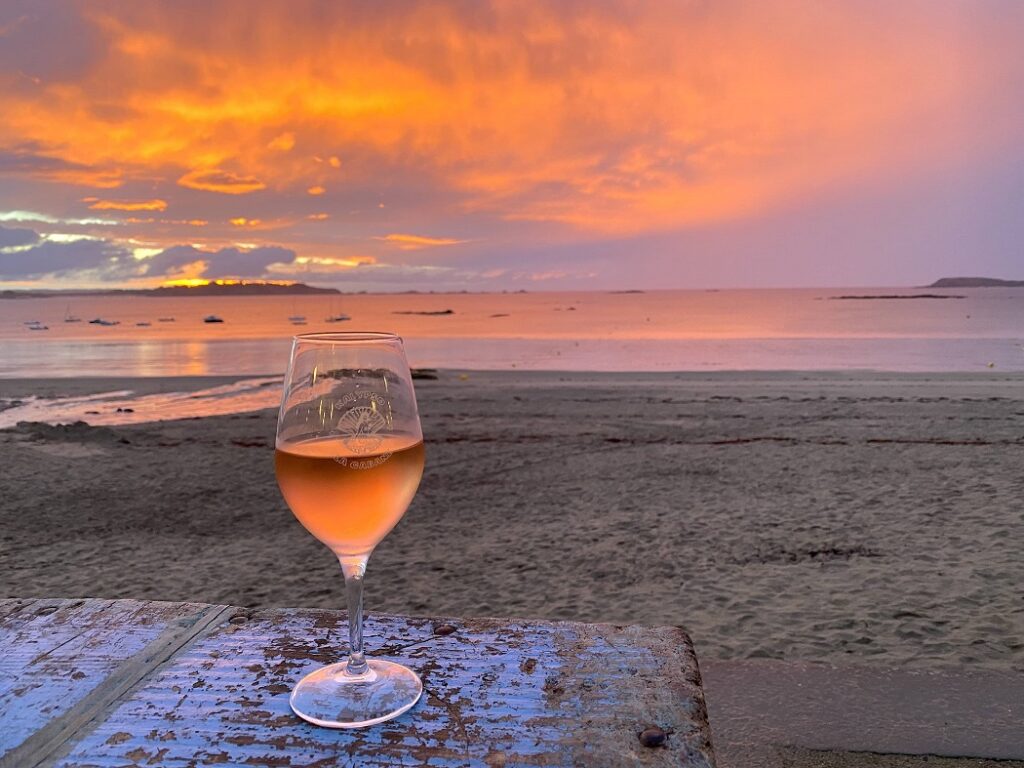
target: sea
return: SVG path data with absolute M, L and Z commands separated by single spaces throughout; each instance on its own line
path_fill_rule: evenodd
M 276 405 L 293 335 L 315 331 L 384 330 L 401 334 L 414 369 L 658 372 L 765 371 L 1024 372 L 1024 288 L 917 289 L 879 288 L 842 289 L 404 294 L 365 294 L 225 297 L 87 296 L 0 300 L 0 378 L 50 379 L 95 377 L 241 376 L 241 381 L 162 395 L 138 395 L 129 388 L 112 388 L 87 397 L 34 398 L 0 407 L 0 428 L 24 420 L 110 424 L 248 410 Z M 926 293 L 948 298 L 862 298 Z M 211 314 L 224 322 L 203 322 Z
M 922 289 L 892 288 L 831 289 L 533 293 L 382 294 L 221 297 L 82 296 L 0 300 L 0 377 L 267 375 L 283 373 L 292 335 L 313 331 L 384 330 L 403 336 L 411 366 L 454 369 L 616 371 L 832 370 L 917 371 L 1024 371 L 1024 288 Z M 923 294 L 950 296 L 944 299 L 842 299 L 837 297 Z M 203 322 L 211 314 L 223 319 L 222 323 Z M 341 314 L 351 320 L 326 322 Z M 89 323 L 99 318 L 117 325 Z

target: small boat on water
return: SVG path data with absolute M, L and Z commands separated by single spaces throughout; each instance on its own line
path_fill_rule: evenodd
M 158 322 L 165 323 L 171 322 L 175 322 L 175 318 L 173 317 L 160 317 L 159 319 L 158 317 Z
M 224 323 L 224 319 L 216 315 L 211 314 L 203 318 L 203 323 Z
M 36 321 L 26 323 L 27 329 L 31 331 L 44 331 L 49 330 L 48 326 L 37 321 Z
M 334 323 L 343 322 L 351 320 L 351 316 L 343 312 L 337 311 L 336 302 L 332 299 L 330 306 L 330 314 L 326 317 L 324 321 L 330 323 Z
M 292 315 L 287 318 L 289 322 L 294 325 L 306 325 L 307 320 L 306 316 L 297 314 L 297 303 L 294 298 L 292 301 Z
M 294 325 L 299 325 L 303 326 L 307 324 L 307 320 L 306 316 L 297 314 L 297 303 L 294 298 L 292 301 L 292 306 L 293 314 L 287 318 L 289 322 Z
M 147 321 L 140 321 L 135 323 L 136 327 L 148 327 L 152 325 L 151 322 Z
M 120 321 L 112 320 L 108 320 L 101 318 L 95 318 L 91 320 L 90 319 L 89 324 L 93 324 L 103 326 L 115 326 L 120 324 Z
M 65 313 L 64 320 L 65 323 L 72 323 L 81 322 L 81 318 L 73 315 L 70 312 L 70 307 L 68 306 Z

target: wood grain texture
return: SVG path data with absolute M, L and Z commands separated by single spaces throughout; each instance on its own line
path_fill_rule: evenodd
M 367 618 L 367 646 L 373 654 L 408 664 L 424 678 L 425 694 L 413 710 L 394 721 L 358 731 L 323 730 L 297 719 L 288 708 L 288 694 L 297 680 L 317 666 L 339 660 L 346 653 L 345 613 L 319 610 L 237 610 L 182 649 L 75 737 L 54 764 L 61 766 L 196 766 L 219 765 L 296 766 L 680 766 L 708 768 L 714 765 L 699 672 L 689 638 L 681 629 L 496 620 L 424 619 L 377 615 Z M 637 736 L 652 724 L 669 733 L 662 747 L 645 747 Z
M 214 619 L 218 607 L 197 604 L 123 600 L 0 600 L 0 768 L 36 766 L 151 671 L 154 666 L 169 658 L 202 627 L 203 619 Z

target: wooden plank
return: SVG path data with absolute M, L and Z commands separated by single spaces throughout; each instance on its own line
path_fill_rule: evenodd
M 409 665 L 423 677 L 426 692 L 414 709 L 397 720 L 354 732 L 321 729 L 297 719 L 287 706 L 291 686 L 313 667 L 339 660 L 345 654 L 345 614 L 325 611 L 257 611 L 232 620 L 194 642 L 133 692 L 102 723 L 76 743 L 57 765 L 102 767 L 131 765 L 384 766 L 684 766 L 702 768 L 714 765 L 699 674 L 690 641 L 682 630 L 497 620 L 434 620 L 371 616 L 366 625 L 368 649 Z M 650 724 L 669 732 L 662 747 L 644 747 L 637 735 Z
M 38 764 L 170 655 L 225 608 L 197 604 L 139 601 L 33 599 L 0 601 L 0 768 L 33 766 Z

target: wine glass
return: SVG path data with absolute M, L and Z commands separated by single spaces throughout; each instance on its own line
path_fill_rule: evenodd
M 364 574 L 370 554 L 404 514 L 419 485 L 424 465 L 423 441 L 411 375 L 400 337 L 389 333 L 305 333 L 294 338 L 277 428 L 275 461 L 277 481 L 287 504 L 304 527 L 338 556 L 344 574 L 348 608 L 350 651 L 349 660 L 317 669 L 299 682 L 289 698 L 293 711 L 303 719 L 326 728 L 353 728 L 372 725 L 396 717 L 415 705 L 423 689 L 415 672 L 397 663 L 364 657 L 362 630 L 362 595 Z

